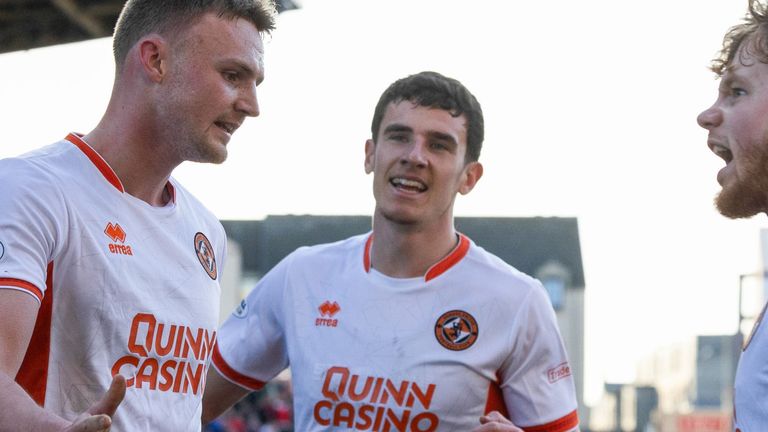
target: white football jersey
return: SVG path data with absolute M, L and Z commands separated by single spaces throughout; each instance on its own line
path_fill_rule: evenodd
M 758 318 L 750 335 L 745 343 L 736 372 L 734 394 L 734 431 L 739 432 L 750 432 L 763 430 L 768 424 L 768 407 L 765 403 L 768 399 L 768 368 L 765 363 L 768 358 L 768 333 L 766 333 L 765 325 L 761 325 L 765 314 L 765 307 Z
M 545 291 L 538 281 L 518 271 L 461 235 L 455 251 L 432 267 L 424 277 L 403 279 L 389 277 L 370 267 L 371 234 L 331 244 L 297 249 L 268 273 L 220 328 L 213 358 L 214 367 L 225 377 L 247 389 L 257 389 L 290 365 L 294 398 L 295 428 L 300 431 L 343 430 L 382 431 L 466 431 L 478 426 L 480 416 L 494 409 L 504 412 L 515 424 L 539 431 L 578 431 L 574 383 L 554 313 Z
M 0 288 L 24 291 L 41 302 L 32 338 L 16 380 L 37 403 L 67 419 L 73 419 L 102 396 L 117 372 L 127 377 L 127 394 L 113 419 L 112 431 L 197 431 L 201 430 L 202 392 L 216 333 L 220 293 L 219 280 L 225 252 L 225 232 L 217 219 L 173 179 L 166 186 L 173 199 L 165 207 L 157 208 L 124 192 L 123 186 L 110 166 L 77 135 L 71 134 L 64 140 L 20 157 L 0 160 Z

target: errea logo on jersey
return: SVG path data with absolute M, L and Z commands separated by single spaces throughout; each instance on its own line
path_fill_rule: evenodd
M 113 241 L 108 246 L 110 252 L 114 254 L 128 255 L 131 256 L 133 255 L 131 247 L 124 244 L 126 240 L 127 234 L 117 222 L 113 225 L 110 221 L 106 226 L 104 233 Z
M 336 327 L 338 324 L 338 319 L 332 319 L 336 314 L 341 311 L 341 308 L 337 302 L 324 301 L 318 308 L 320 312 L 321 316 L 316 319 L 316 326 L 323 326 Z

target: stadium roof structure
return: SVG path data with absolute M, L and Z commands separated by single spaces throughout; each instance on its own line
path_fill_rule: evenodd
M 457 229 L 472 239 L 475 243 L 498 256 L 522 272 L 535 276 L 546 264 L 554 262 L 566 268 L 570 276 L 569 285 L 573 288 L 584 288 L 585 285 L 577 218 L 547 217 L 514 218 L 496 217 L 457 217 L 455 221 Z M 263 220 L 247 221 L 222 221 L 228 236 L 241 245 L 243 258 L 243 270 L 261 276 L 291 252 L 301 246 L 332 242 L 371 230 L 371 216 L 359 216 L 271 215 Z
M 125 0 L 0 0 L 0 53 L 30 49 L 111 36 L 115 24 Z M 298 8 L 297 4 L 292 0 L 277 0 L 276 4 L 279 12 Z

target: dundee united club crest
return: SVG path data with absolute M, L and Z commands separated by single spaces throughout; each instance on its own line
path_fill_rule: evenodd
M 194 238 L 194 245 L 197 256 L 201 265 L 211 279 L 216 280 L 217 278 L 217 266 L 214 251 L 207 237 L 202 232 L 197 232 Z
M 442 346 L 450 350 L 457 351 L 462 351 L 472 346 L 477 339 L 479 329 L 476 321 L 473 316 L 464 311 L 458 310 L 452 310 L 441 315 L 438 319 L 435 325 L 435 337 Z

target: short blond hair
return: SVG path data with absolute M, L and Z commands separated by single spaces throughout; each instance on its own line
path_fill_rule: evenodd
M 128 51 L 145 35 L 155 32 L 162 34 L 172 34 L 178 32 L 183 26 L 188 25 L 204 14 L 212 12 L 219 16 L 231 19 L 242 18 L 251 21 L 260 32 L 269 33 L 274 29 L 275 24 L 276 8 L 273 0 L 128 0 L 122 10 L 115 27 L 113 39 L 113 50 L 115 61 L 119 68 L 124 62 Z

